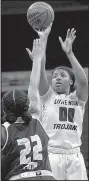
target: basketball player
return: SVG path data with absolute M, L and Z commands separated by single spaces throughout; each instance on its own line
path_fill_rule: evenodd
M 72 45 L 76 37 L 75 34 L 76 32 L 74 28 L 72 30 L 68 29 L 65 41 L 63 42 L 62 38 L 60 36 L 59 38 L 62 48 L 70 62 L 72 69 L 68 67 L 64 66 L 60 66 L 54 69 L 52 73 L 52 86 L 49 86 L 45 69 L 46 57 L 45 53 L 42 61 L 41 68 L 41 74 L 39 90 L 40 91 L 42 108 L 42 123 L 50 139 L 48 144 L 49 156 L 50 161 L 53 174 L 54 174 L 56 179 L 59 180 L 87 180 L 86 168 L 85 167 L 84 159 L 80 150 L 81 142 L 82 127 L 84 114 L 85 105 L 88 97 L 88 82 L 84 71 L 80 64 L 76 58 L 72 50 Z M 40 37 L 41 39 L 45 44 L 45 50 L 46 52 L 46 48 L 48 36 L 51 30 L 52 24 L 44 31 L 40 32 L 41 31 L 36 31 Z M 76 82 L 76 90 L 74 87 Z M 30 52 L 29 55 L 31 57 Z M 60 61 L 59 59 L 59 63 L 60 65 Z
M 51 171 L 50 165 L 48 157 L 48 151 L 47 149 L 48 145 L 48 141 L 49 139 L 40 122 L 39 121 L 40 110 L 39 97 L 38 87 L 39 85 L 40 76 L 41 60 L 43 55 L 44 47 L 43 43 L 38 39 L 35 39 L 33 45 L 33 67 L 31 77 L 30 76 L 29 95 L 27 96 L 28 95 L 24 92 L 19 90 L 8 91 L 10 92 L 5 93 L 2 99 L 2 105 L 4 110 L 6 122 L 2 125 L 1 142 L 2 146 L 2 158 L 1 163 L 2 175 L 2 179 L 9 180 L 47 180 L 47 179 L 51 180 L 55 180 Z M 30 100 L 30 105 L 29 102 L 28 96 L 29 96 Z M 35 73 L 36 71 L 36 77 L 34 77 Z

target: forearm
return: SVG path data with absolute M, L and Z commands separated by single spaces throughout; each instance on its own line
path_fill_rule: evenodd
M 82 67 L 76 58 L 73 52 L 71 50 L 71 52 L 66 54 L 70 62 L 74 72 L 76 80 L 81 83 L 84 83 L 85 82 L 86 84 L 87 80 L 86 75 Z
M 39 89 L 38 91 L 40 79 L 41 67 L 41 59 L 35 60 L 36 59 L 33 60 L 32 71 L 30 77 L 30 81 L 28 89 L 28 97 L 30 101 L 30 106 L 29 104 L 30 107 L 29 108 L 31 112 L 37 112 L 37 108 L 39 104 Z
M 30 77 L 30 86 L 33 88 L 38 88 L 39 86 L 40 79 L 41 67 L 41 59 L 37 59 L 39 60 L 33 60 L 32 71 Z
M 46 59 L 46 55 L 45 53 L 41 62 L 41 73 L 40 77 L 39 90 L 40 95 L 42 96 L 48 91 L 49 87 L 47 76 L 46 69 L 45 70 Z
M 35 60 L 35 59 L 33 60 L 32 71 L 30 77 L 30 81 L 28 89 L 28 97 L 30 101 L 29 108 L 29 109 L 31 113 L 36 113 L 34 114 L 40 115 L 40 103 L 39 92 L 38 88 L 39 88 L 40 77 L 41 69 L 41 59 L 37 59 Z
M 43 59 L 41 61 L 41 71 L 44 70 L 45 70 L 46 60 L 46 53 L 44 53 Z

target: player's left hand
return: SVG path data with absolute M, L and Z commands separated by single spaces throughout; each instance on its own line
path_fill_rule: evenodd
M 75 35 L 76 31 L 73 27 L 71 30 L 69 28 L 67 31 L 66 39 L 63 41 L 61 37 L 59 37 L 59 40 L 61 44 L 63 51 L 67 54 L 69 54 L 72 50 L 72 45 L 76 37 Z
M 37 39 L 33 41 L 33 45 L 32 52 L 30 49 L 26 48 L 26 50 L 30 57 L 32 61 L 39 60 L 41 60 L 43 58 L 44 52 L 44 42 L 43 42 L 39 39 Z

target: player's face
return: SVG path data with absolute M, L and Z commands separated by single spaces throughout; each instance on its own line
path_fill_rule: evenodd
M 64 93 L 64 94 L 70 90 L 70 86 L 72 85 L 72 81 L 67 71 L 62 69 L 57 69 L 59 70 L 55 70 L 52 77 L 52 88 L 58 93 Z

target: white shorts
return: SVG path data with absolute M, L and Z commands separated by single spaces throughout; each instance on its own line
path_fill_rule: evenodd
M 84 161 L 84 159 L 81 152 L 80 151 L 77 153 L 71 153 L 73 152 L 67 153 L 55 153 L 49 152 L 49 158 L 51 166 L 52 171 L 55 177 L 55 179 L 60 180 L 88 180 L 87 175 L 86 169 Z

